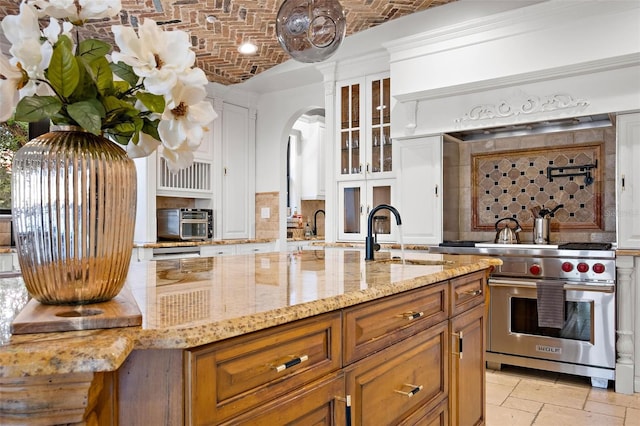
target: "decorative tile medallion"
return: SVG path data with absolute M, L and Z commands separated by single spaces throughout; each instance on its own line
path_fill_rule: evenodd
M 604 143 L 527 150 L 515 150 L 472 155 L 472 230 L 477 231 L 494 229 L 497 220 L 507 217 L 514 217 L 524 229 L 532 229 L 534 216 L 530 209 L 536 207 L 543 207 L 551 210 L 561 203 L 565 206 L 556 211 L 551 221 L 552 230 L 603 230 L 602 209 L 603 171 L 602 171 Z

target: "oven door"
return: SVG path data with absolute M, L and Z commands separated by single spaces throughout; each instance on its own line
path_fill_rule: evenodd
M 499 353 L 540 359 L 608 368 L 615 368 L 615 285 L 594 285 L 565 282 L 565 326 L 561 329 L 538 326 L 536 281 L 532 280 L 504 279 L 493 278 L 489 280 L 490 292 L 489 351 Z

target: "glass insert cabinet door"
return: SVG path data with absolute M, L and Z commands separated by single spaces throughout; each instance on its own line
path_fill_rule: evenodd
M 340 83 L 338 89 L 338 100 L 339 104 L 338 113 L 339 133 L 338 137 L 339 145 L 339 175 L 344 177 L 355 175 L 361 177 L 391 172 L 393 168 L 391 139 L 390 134 L 390 83 L 390 78 L 386 76 L 373 76 Z
M 340 135 L 339 139 L 340 143 L 340 173 L 343 175 L 352 175 L 361 173 L 362 168 L 360 147 L 361 139 L 361 115 L 363 112 L 360 107 L 361 102 L 361 85 L 357 83 L 340 87 Z
M 363 241 L 367 234 L 367 222 L 369 213 L 373 207 L 382 204 L 392 204 L 392 182 L 389 178 L 365 181 L 339 182 L 339 210 L 341 214 L 339 221 L 339 239 L 347 241 Z M 373 219 L 373 232 L 378 241 L 384 242 L 391 241 L 395 238 L 395 219 L 388 210 L 379 210 Z
M 369 136 L 371 154 L 368 156 L 370 159 L 366 166 L 371 173 L 392 172 L 392 149 L 390 133 L 390 78 L 384 78 L 371 81 L 370 86 L 371 93 L 370 114 L 371 118 L 370 137 Z

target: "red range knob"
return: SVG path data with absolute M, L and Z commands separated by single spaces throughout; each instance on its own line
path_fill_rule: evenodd
M 577 269 L 580 273 L 584 273 L 588 271 L 589 269 L 589 265 L 585 263 L 582 262 L 577 265 Z
M 563 262 L 561 269 L 565 272 L 571 272 L 573 269 L 573 264 L 569 262 Z
M 530 266 L 529 270 L 532 275 L 540 275 L 542 271 L 540 265 L 536 264 L 534 264 Z
M 600 274 L 604 272 L 605 270 L 605 266 L 601 263 L 595 263 L 592 268 L 595 273 Z

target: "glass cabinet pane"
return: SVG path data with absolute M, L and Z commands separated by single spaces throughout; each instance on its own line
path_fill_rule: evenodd
M 360 151 L 362 140 L 360 130 L 360 120 L 359 116 L 360 110 L 360 91 L 359 84 L 354 84 L 340 87 L 340 151 L 340 174 L 345 175 L 357 174 L 361 172 L 361 166 Z
M 356 234 L 360 233 L 360 224 L 361 216 L 360 212 L 361 206 L 361 192 L 360 187 L 348 187 L 343 189 L 344 205 L 344 210 L 343 215 L 344 221 L 343 225 L 344 233 L 352 233 Z
M 391 220 L 395 221 L 395 217 L 391 219 L 391 211 L 384 209 L 377 212 L 374 217 L 374 232 L 377 234 L 391 234 Z M 391 205 L 391 185 L 380 185 L 372 187 L 372 208 L 382 204 Z
M 370 141 L 371 149 L 371 172 L 374 173 L 392 171 L 392 150 L 390 134 L 390 78 L 375 80 L 371 82 L 371 137 Z

